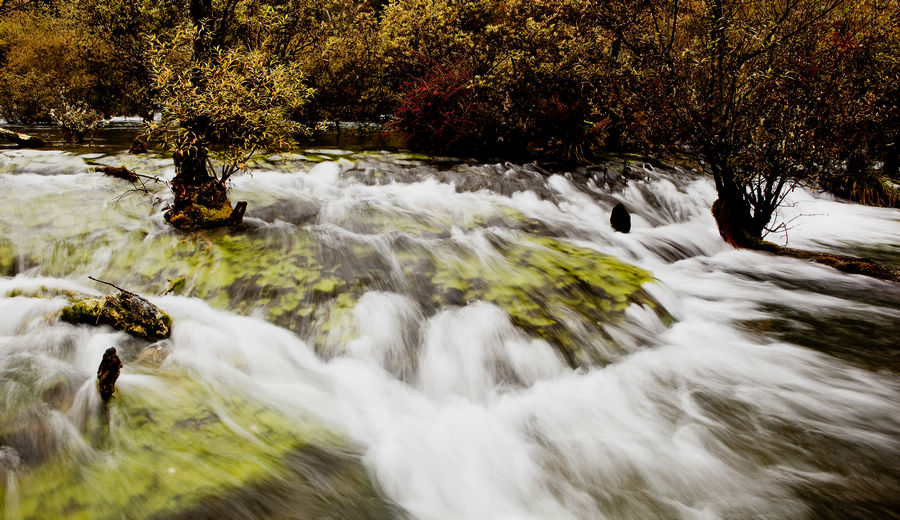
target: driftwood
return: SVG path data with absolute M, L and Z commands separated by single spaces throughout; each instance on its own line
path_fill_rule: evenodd
M 612 209 L 610 221 L 611 226 L 616 232 L 628 233 L 631 228 L 631 218 L 629 213 L 626 208 L 622 203 L 619 203 Z
M 132 182 L 136 182 L 138 180 L 138 176 L 134 172 L 123 166 L 118 167 L 108 166 L 102 166 L 97 168 L 98 171 L 104 174 Z
M 47 145 L 48 143 L 44 140 L 40 138 L 26 134 L 18 133 L 4 128 L 0 128 L 0 140 L 5 140 L 14 143 L 20 147 L 39 148 Z
M 98 368 L 97 377 L 98 388 L 101 396 L 104 402 L 108 401 L 112 395 L 115 389 L 115 384 L 119 376 L 123 364 L 117 355 L 115 347 L 110 347 L 105 352 Z
M 60 317 L 63 321 L 95 325 L 104 324 L 138 337 L 151 341 L 168 338 L 171 332 L 172 321 L 170 316 L 141 296 L 121 288 L 111 283 L 89 277 L 90 279 L 110 286 L 120 291 L 119 295 L 96 298 L 86 298 L 75 302 L 62 310 Z

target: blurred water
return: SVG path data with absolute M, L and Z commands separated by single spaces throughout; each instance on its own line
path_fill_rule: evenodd
M 536 165 L 488 164 L 389 153 L 312 150 L 290 156 L 260 158 L 252 174 L 234 179 L 231 199 L 250 201 L 245 230 L 184 235 L 166 228 L 160 215 L 170 196 L 161 184 L 121 197 L 130 186 L 92 173 L 86 161 L 140 168 L 142 173 L 170 179 L 173 173 L 165 156 L 87 155 L 69 152 L 0 152 L 0 235 L 14 252 L 8 277 L 0 278 L 0 432 L 31 452 L 0 451 L 0 469 L 5 476 L 5 516 L 16 518 L 30 491 L 15 483 L 56 452 L 127 460 L 130 453 L 86 439 L 86 425 L 101 407 L 91 382 L 104 349 L 115 345 L 126 361 L 118 387 L 121 395 L 165 395 L 166 379 L 183 373 L 214 395 L 235 395 L 290 421 L 311 421 L 348 438 L 386 497 L 415 519 L 491 518 L 886 518 L 900 510 L 900 384 L 895 336 L 900 322 L 900 289 L 895 285 L 793 259 L 733 250 L 719 239 L 709 208 L 716 195 L 710 182 L 680 170 L 632 163 L 628 175 L 617 161 L 598 171 L 548 172 Z M 615 323 L 592 323 L 548 287 L 541 300 L 577 345 L 589 352 L 575 368 L 556 343 L 535 333 L 497 303 L 435 294 L 427 279 L 469 266 L 494 284 L 515 275 L 517 248 L 546 237 L 605 254 L 652 272 L 645 299 L 628 304 Z M 898 262 L 900 210 L 861 207 L 798 189 L 782 215 L 792 223 L 787 236 L 769 237 L 795 247 L 875 255 Z M 67 325 L 53 319 L 69 291 L 100 294 L 86 275 L 103 274 L 147 296 L 174 317 L 173 337 L 154 346 L 169 352 L 158 367 L 138 360 L 147 345 L 110 329 Z M 251 443 L 259 420 L 241 415 L 235 401 L 224 398 L 210 408 Z M 188 279 L 183 295 L 156 297 L 170 272 L 150 269 L 161 262 L 179 266 Z M 251 237 L 257 250 L 238 274 L 224 266 L 238 243 L 234 237 Z M 632 211 L 632 233 L 614 233 L 608 223 L 609 211 L 620 200 Z M 22 441 L 23 409 L 42 438 Z M 323 284 L 294 303 L 292 286 Z M 95 517 L 116 517 L 121 511 L 94 511 Z

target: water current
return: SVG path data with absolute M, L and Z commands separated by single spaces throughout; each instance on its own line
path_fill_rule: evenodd
M 719 238 L 709 209 L 716 195 L 710 180 L 680 169 L 634 159 L 615 159 L 595 169 L 548 170 L 534 164 L 482 163 L 389 152 L 322 149 L 256 158 L 252 173 L 234 178 L 230 198 L 250 203 L 241 229 L 182 233 L 167 227 L 161 214 L 172 198 L 164 184 L 147 179 L 136 185 L 93 172 L 95 164 L 125 165 L 147 176 L 173 177 L 172 161 L 164 155 L 133 156 L 111 146 L 94 150 L 0 150 L 0 514 L 8 518 L 415 518 L 419 519 L 896 518 L 900 507 L 900 387 L 897 335 L 900 323 L 900 287 L 795 259 L 732 249 Z M 798 188 L 778 216 L 790 229 L 769 239 L 795 247 L 867 256 L 900 265 L 900 211 L 860 206 Z M 111 293 L 86 277 L 105 279 L 146 296 L 174 318 L 172 337 L 152 344 L 109 328 L 62 323 L 57 315 L 73 296 Z M 115 397 L 103 406 L 94 383 L 98 362 L 111 345 L 125 361 Z M 632 212 L 632 232 L 616 233 L 609 226 L 610 209 L 619 201 Z M 160 295 L 178 275 L 186 280 L 168 295 Z

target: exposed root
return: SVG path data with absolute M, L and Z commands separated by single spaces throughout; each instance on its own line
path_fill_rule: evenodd
M 865 258 L 830 253 L 814 252 L 783 247 L 767 242 L 759 241 L 757 246 L 752 248 L 769 252 L 777 255 L 807 260 L 830 266 L 840 271 L 852 274 L 859 274 L 887 281 L 900 282 L 900 270 L 876 262 Z

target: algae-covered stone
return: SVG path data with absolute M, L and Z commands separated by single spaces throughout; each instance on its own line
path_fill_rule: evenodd
M 502 256 L 491 259 L 480 259 L 472 254 L 460 253 L 436 257 L 430 287 L 424 282 L 435 305 L 460 304 L 478 300 L 494 303 L 506 312 L 516 326 L 555 345 L 573 366 L 607 362 L 603 355 L 592 347 L 590 338 L 612 342 L 605 327 L 622 323 L 626 309 L 631 305 L 646 305 L 658 309 L 656 302 L 640 287 L 653 279 L 651 273 L 611 256 L 552 238 L 537 237 L 499 246 Z M 422 270 L 420 263 L 410 273 Z M 578 337 L 573 330 L 582 331 Z
M 148 301 L 140 296 L 132 293 L 124 291 L 115 296 L 111 295 L 101 298 L 89 298 L 78 301 L 62 310 L 61 319 L 71 323 L 81 323 L 95 325 L 105 324 L 138 337 L 152 341 L 166 338 L 170 336 L 172 320 L 170 316 Z
M 16 267 L 16 260 L 15 249 L 11 241 L 0 236 L 0 276 L 11 276 L 15 275 Z
M 285 418 L 269 407 L 223 389 L 213 390 L 180 374 L 158 376 L 144 374 L 141 384 L 120 384 L 118 398 L 111 401 L 106 412 L 92 414 L 80 436 L 90 448 L 71 449 L 40 462 L 17 475 L 19 516 L 23 519 L 51 518 L 130 519 L 176 518 L 386 518 L 399 517 L 398 509 L 383 498 L 360 461 L 360 456 L 341 437 L 312 422 Z M 252 504 L 252 513 L 245 508 Z
M 241 206 L 240 216 L 236 215 L 236 207 L 235 209 L 227 199 L 220 204 L 212 207 L 197 203 L 191 204 L 179 211 L 167 211 L 164 216 L 165 220 L 177 228 L 188 231 L 206 228 L 210 228 L 235 224 L 239 224 L 243 216 L 243 210 L 247 205 Z

